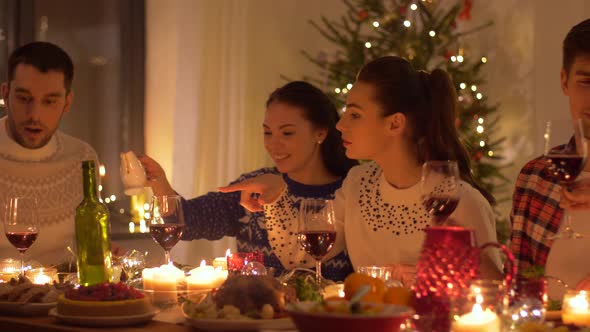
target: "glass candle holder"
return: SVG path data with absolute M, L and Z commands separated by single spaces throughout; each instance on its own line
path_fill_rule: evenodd
M 570 324 L 583 327 L 590 327 L 590 293 L 583 291 L 568 290 L 564 296 L 562 304 L 562 320 L 564 324 Z
M 55 281 L 59 281 L 57 274 L 57 268 L 38 268 L 32 269 L 26 272 L 26 275 L 32 283 L 37 284 L 51 284 Z
M 20 273 L 20 262 L 21 261 L 9 258 L 8 259 L 4 259 L 0 261 L 0 282 L 9 282 L 11 278 L 18 278 L 18 274 Z
M 250 262 L 256 262 L 264 264 L 264 260 L 262 252 L 235 252 L 227 256 L 227 269 L 229 274 L 232 275 L 241 274 L 244 267 Z
M 505 320 L 508 308 L 508 292 L 503 282 L 498 280 L 473 280 L 465 295 L 455 300 L 452 304 L 453 317 L 451 330 L 455 332 L 476 331 L 498 332 L 502 331 L 507 324 Z
M 356 268 L 356 272 L 362 274 L 370 276 L 374 278 L 380 279 L 388 286 L 386 287 L 391 287 L 395 286 L 397 287 L 402 286 L 402 282 L 393 278 L 393 274 L 394 268 L 393 266 L 360 266 Z
M 530 298 L 535 299 L 539 301 L 546 307 L 548 302 L 548 287 L 547 278 L 543 277 L 531 278 L 518 277 L 515 284 L 515 302 L 521 301 Z

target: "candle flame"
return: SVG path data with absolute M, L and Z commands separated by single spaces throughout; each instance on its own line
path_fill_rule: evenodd
M 338 290 L 338 296 L 339 298 L 343 298 L 345 297 L 345 293 L 343 289 L 339 289 L 341 290 Z
M 231 255 L 231 252 L 229 248 L 226 250 L 225 256 L 227 257 Z
M 570 307 L 577 309 L 579 309 L 588 310 L 590 306 L 587 299 L 586 298 L 586 292 L 581 290 L 580 294 L 577 295 L 570 299 L 569 302 Z
M 38 284 L 43 285 L 51 282 L 51 278 L 47 275 L 43 274 L 43 272 L 40 272 L 39 274 L 34 277 L 33 284 Z
M 481 303 L 477 303 L 473 306 L 472 311 L 472 312 L 474 315 L 481 316 L 483 314 L 483 310 L 480 304 Z
M 484 300 L 482 295 L 481 294 L 477 294 L 476 297 L 476 303 L 480 304 L 483 303 Z
M 203 259 L 200 264 L 200 267 L 204 267 L 208 264 L 206 264 L 206 260 Z

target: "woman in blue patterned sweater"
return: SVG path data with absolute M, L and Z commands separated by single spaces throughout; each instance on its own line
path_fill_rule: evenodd
M 288 186 L 288 193 L 292 206 L 297 206 L 302 198 L 334 198 L 334 193 L 341 185 L 344 177 L 357 162 L 346 157 L 340 134 L 335 128 L 338 118 L 337 110 L 325 94 L 315 87 L 305 82 L 298 81 L 289 83 L 273 92 L 267 102 L 263 126 L 265 147 L 276 167 L 259 169 L 242 175 L 234 183 L 249 178 L 268 173 L 281 174 Z M 276 269 L 276 274 L 298 267 L 314 267 L 314 259 L 308 256 L 303 260 L 294 258 L 302 256 L 296 252 L 302 250 L 297 243 L 297 234 L 282 233 L 282 225 L 267 225 L 263 212 L 250 212 L 241 205 L 254 209 L 252 205 L 258 204 L 256 199 L 250 199 L 249 194 L 237 192 L 231 193 L 209 192 L 210 193 L 183 202 L 186 220 L 186 227 L 181 240 L 205 239 L 216 240 L 226 236 L 234 236 L 237 240 L 238 252 L 251 252 L 258 251 L 264 254 L 265 265 Z M 353 270 L 345 249 L 332 251 L 322 267 L 322 276 L 334 280 L 342 280 Z M 140 158 L 145 168 L 151 186 L 156 195 L 171 194 L 175 193 L 166 178 L 164 171 L 157 162 L 146 156 Z

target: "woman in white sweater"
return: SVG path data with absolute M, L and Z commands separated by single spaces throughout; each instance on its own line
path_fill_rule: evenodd
M 470 158 L 459 140 L 455 125 L 456 95 L 449 75 L 444 71 L 436 69 L 431 73 L 415 70 L 407 60 L 398 57 L 390 56 L 374 60 L 363 67 L 347 97 L 346 110 L 337 125 L 342 134 L 347 156 L 352 159 L 359 159 L 372 161 L 351 169 L 335 198 L 336 218 L 344 229 L 345 243 L 354 267 L 393 264 L 411 269 L 417 262 L 424 237 L 424 230 L 432 224 L 431 217 L 422 205 L 420 183 L 422 164 L 428 160 L 457 160 L 461 177 L 459 205 L 451 216 L 455 223 L 474 229 L 478 244 L 496 240 L 494 215 L 490 205 L 494 198 L 475 182 L 470 171 Z M 262 193 L 260 198 L 265 205 L 267 219 L 288 218 L 273 215 L 274 207 L 285 197 L 284 187 L 277 178 L 263 177 L 234 186 L 228 190 L 243 190 Z M 482 266 L 485 277 L 495 275 L 500 266 L 495 253 L 486 255 Z

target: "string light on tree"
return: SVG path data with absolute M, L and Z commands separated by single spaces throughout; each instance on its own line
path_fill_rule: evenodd
M 459 86 L 460 86 L 460 90 L 461 88 L 462 90 L 466 88 L 466 84 L 462 82 Z
M 488 155 L 489 157 L 493 157 L 494 154 L 493 151 L 489 150 L 491 151 L 488 151 Z
M 456 62 L 457 59 L 456 56 L 452 55 L 454 56 L 450 56 L 452 57 L 450 58 L 452 62 Z
M 487 58 L 486 57 L 482 57 L 481 60 L 481 62 L 485 64 L 486 62 L 487 64 Z
M 479 145 L 481 146 L 479 147 L 484 147 L 485 146 L 485 142 L 484 141 L 480 141 Z
M 477 99 L 480 100 L 484 97 L 483 96 L 481 93 L 477 93 L 476 96 Z
M 410 9 L 415 11 L 416 10 L 418 9 L 418 6 L 414 3 L 410 5 Z
M 334 89 L 335 93 L 339 94 L 341 92 L 340 88 L 336 88 Z
M 471 88 L 471 89 L 473 92 L 477 91 L 477 89 L 476 85 L 472 85 Z
M 457 57 L 457 61 L 461 63 L 465 60 L 464 59 L 462 55 L 458 55 Z
M 478 125 L 476 129 L 477 133 L 482 134 L 484 131 L 484 127 L 482 125 Z
M 409 28 L 411 26 L 411 22 L 409 20 L 405 20 L 403 23 L 403 25 L 407 28 Z
M 372 23 L 373 27 L 378 28 L 380 25 L 378 21 L 375 21 Z
M 365 45 L 365 47 L 369 49 L 370 47 L 371 49 L 371 45 L 372 46 L 370 42 L 366 42 Z
M 430 30 L 432 31 L 429 31 L 429 36 L 431 37 L 435 37 L 436 36 L 436 32 L 434 30 Z
M 348 83 L 346 87 L 349 91 L 353 86 L 353 84 L 352 83 Z
M 484 119 L 480 117 L 479 119 L 478 117 L 478 122 L 479 124 L 483 124 L 484 123 Z
M 344 88 L 343 90 L 342 88 L 342 93 L 345 94 L 348 92 L 348 89 Z

